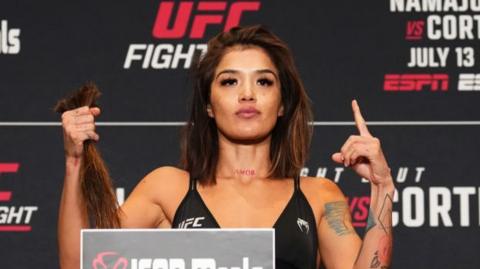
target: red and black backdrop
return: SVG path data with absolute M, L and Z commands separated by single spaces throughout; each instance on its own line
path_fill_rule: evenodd
M 159 166 L 177 164 L 179 156 L 179 130 L 186 119 L 190 92 L 188 70 L 193 53 L 204 50 L 206 41 L 216 33 L 234 25 L 264 24 L 289 44 L 314 106 L 315 124 L 311 155 L 302 174 L 312 176 L 324 176 L 336 181 L 348 197 L 355 226 L 362 235 L 366 221 L 370 186 L 351 171 L 336 164 L 329 158 L 355 130 L 349 101 L 358 99 L 373 134 L 380 138 L 395 180 L 397 191 L 394 202 L 394 235 L 393 268 L 479 268 L 480 187 L 478 167 L 480 148 L 480 72 L 479 68 L 480 0 L 460 0 L 452 1 L 390 0 L 381 2 L 337 1 L 156 1 L 12 1 L 0 3 L 0 268 L 58 268 L 56 236 L 57 214 L 63 180 L 64 164 L 62 134 L 59 117 L 51 110 L 55 102 L 87 81 L 96 81 L 103 93 L 100 102 L 102 114 L 98 120 L 99 146 L 113 176 L 120 201 L 146 173 Z

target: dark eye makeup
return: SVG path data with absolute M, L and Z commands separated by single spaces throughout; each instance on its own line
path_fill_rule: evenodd
M 273 83 L 273 80 L 266 78 L 262 78 L 258 79 L 257 83 L 262 86 L 269 86 L 273 85 L 274 81 Z
M 224 86 L 228 86 L 233 85 L 237 83 L 237 80 L 233 78 L 224 78 L 226 79 L 221 79 L 220 81 L 220 85 Z
M 274 80 L 264 77 L 265 78 L 258 78 L 256 84 L 264 87 L 272 86 L 274 84 Z M 229 86 L 236 85 L 238 82 L 239 81 L 235 78 L 224 78 L 220 80 L 220 85 L 223 86 Z

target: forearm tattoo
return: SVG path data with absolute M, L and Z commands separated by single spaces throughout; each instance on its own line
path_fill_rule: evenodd
M 393 198 L 392 200 L 393 195 L 387 194 L 384 198 L 379 214 L 378 218 L 379 224 L 380 224 L 382 229 L 387 235 L 391 233 L 392 225 L 392 214 Z
M 377 216 L 375 216 L 375 212 L 371 209 L 369 212 L 365 234 L 367 237 L 368 232 L 372 230 L 373 228 L 377 227 L 385 233 L 379 237 L 376 250 L 373 254 L 373 258 L 371 259 L 369 268 L 388 269 L 391 262 L 392 244 L 392 226 L 391 215 L 393 204 L 393 193 L 387 194 L 384 197 Z M 364 247 L 365 240 L 363 241 L 356 259 L 354 264 L 358 264 L 357 263 Z
M 325 215 L 328 225 L 334 230 L 336 234 L 340 236 L 349 234 L 353 232 L 353 226 L 349 225 L 350 221 L 350 215 L 348 205 L 345 201 L 338 201 L 325 204 Z
M 381 264 L 378 258 L 378 252 L 377 250 L 374 254 L 374 256 L 370 264 L 370 268 L 379 268 L 379 267 Z
M 392 226 L 391 215 L 393 203 L 393 192 L 392 195 L 388 194 L 384 197 L 378 217 L 378 222 L 380 227 L 385 234 L 380 237 L 377 250 L 375 253 L 370 265 L 370 268 L 378 268 L 385 269 L 389 266 L 391 262 L 392 246 Z M 367 232 L 369 230 L 367 227 Z
M 371 229 L 376 226 L 376 223 L 374 213 L 370 210 L 368 215 L 366 231 L 365 234 Z

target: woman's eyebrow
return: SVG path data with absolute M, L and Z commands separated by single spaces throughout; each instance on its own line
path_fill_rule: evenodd
M 260 69 L 252 71 L 258 74 L 269 73 L 275 76 L 276 79 L 278 79 L 278 77 L 276 73 L 272 70 L 267 68 L 268 69 Z M 221 71 L 216 75 L 215 79 L 216 79 L 222 74 L 227 73 L 232 74 L 236 74 L 240 73 L 240 71 L 235 69 L 226 69 Z
M 261 70 L 256 70 L 255 73 L 263 74 L 264 73 L 271 73 L 278 81 L 278 77 L 277 75 L 273 70 L 269 69 L 259 69 Z
M 216 79 L 222 74 L 226 73 L 235 74 L 240 72 L 238 70 L 230 69 L 226 69 L 221 71 L 216 75 L 215 79 Z

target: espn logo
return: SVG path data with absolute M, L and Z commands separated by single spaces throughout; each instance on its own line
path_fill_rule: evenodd
M 480 73 L 476 74 L 461 74 L 459 75 L 458 88 L 459 91 L 480 91 Z
M 439 91 L 439 90 L 443 92 L 448 90 L 449 78 L 448 74 L 386 74 L 384 80 L 384 91 L 421 91 L 427 89 L 431 91 Z
M 189 34 L 189 38 L 194 39 L 204 38 L 207 25 L 219 25 L 224 24 L 224 31 L 227 31 L 233 27 L 239 25 L 242 14 L 248 11 L 258 11 L 260 7 L 260 1 L 243 1 L 235 2 L 230 4 L 225 1 L 202 1 L 195 3 L 192 1 L 185 1 L 179 2 L 177 7 L 174 21 L 171 23 L 175 2 L 171 1 L 164 1 L 160 3 L 153 29 L 153 37 L 160 39 L 179 39 L 187 36 L 187 29 L 191 20 L 192 22 Z M 194 10 L 196 14 L 191 15 Z

